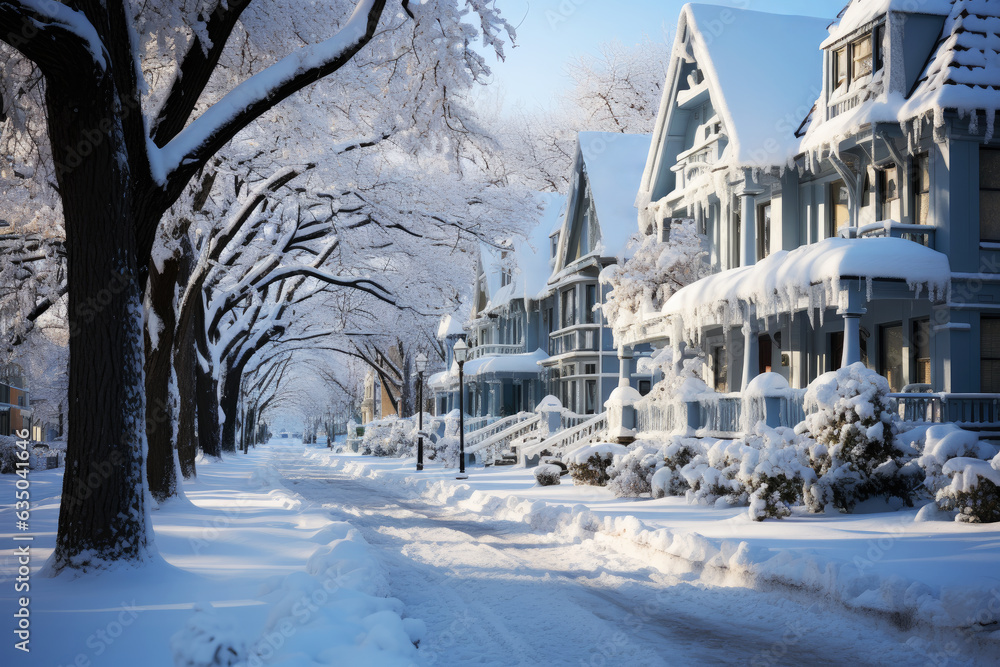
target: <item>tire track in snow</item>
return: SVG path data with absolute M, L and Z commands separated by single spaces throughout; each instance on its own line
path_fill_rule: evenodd
M 424 620 L 429 630 L 420 650 L 425 664 L 530 665 L 539 664 L 608 665 L 674 665 L 709 664 L 920 665 L 927 661 L 903 643 L 907 637 L 871 619 L 828 611 L 812 600 L 808 605 L 773 592 L 708 584 L 697 580 L 692 572 L 671 573 L 591 540 L 576 544 L 554 535 L 532 532 L 528 525 L 496 520 L 418 499 L 398 497 L 379 483 L 353 477 L 295 456 L 292 448 L 275 462 L 294 490 L 308 500 L 327 507 L 334 519 L 350 521 L 377 550 L 389 573 L 393 594 L 406 604 L 407 615 Z

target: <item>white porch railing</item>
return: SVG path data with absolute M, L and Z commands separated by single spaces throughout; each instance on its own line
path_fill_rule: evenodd
M 889 397 L 895 399 L 900 416 L 905 421 L 920 423 L 934 423 L 949 422 L 965 428 L 1000 428 L 1000 394 L 968 393 L 893 393 Z
M 685 405 L 681 403 L 669 403 L 665 404 L 659 401 L 642 399 L 636 406 L 637 431 L 641 433 L 670 433 L 687 429 Z
M 467 428 L 465 439 L 467 452 L 470 446 L 476 445 L 490 437 L 519 423 L 525 421 L 536 414 L 532 412 L 520 412 L 520 413 L 491 422 L 477 430 L 471 432 Z
M 484 344 L 471 348 L 469 352 L 470 360 L 488 356 L 500 356 L 522 354 L 526 352 L 525 345 L 521 344 Z
M 523 447 L 518 454 L 521 461 L 540 455 L 544 451 L 549 451 L 552 455 L 565 453 L 576 444 L 585 444 L 608 430 L 608 412 L 593 416 L 588 420 L 572 428 L 565 429 L 535 444 Z
M 492 416 L 470 417 L 467 416 L 464 420 L 464 431 L 467 434 L 480 430 L 487 427 L 491 424 L 495 422 L 497 418 Z
M 541 416 L 536 413 L 529 413 L 529 417 L 480 441 L 474 445 L 465 447 L 466 455 L 474 455 L 477 460 L 484 463 L 491 463 L 501 457 L 502 453 L 513 440 L 521 438 L 538 429 L 541 422 Z

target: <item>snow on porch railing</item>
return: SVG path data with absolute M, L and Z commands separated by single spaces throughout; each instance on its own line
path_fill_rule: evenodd
M 644 399 L 636 404 L 637 431 L 641 433 L 672 433 L 686 430 L 688 425 L 686 418 L 687 414 L 685 408 L 687 404 L 675 402 L 665 404 L 654 400 Z
M 525 447 L 519 453 L 519 459 L 524 462 L 529 458 L 538 456 L 544 451 L 549 451 L 552 455 L 565 453 L 576 444 L 585 444 L 608 430 L 608 413 L 604 412 L 595 416 L 573 428 L 563 430 L 536 444 Z
M 494 421 L 476 430 L 471 432 L 467 428 L 465 439 L 467 450 L 470 446 L 474 446 L 500 432 L 528 419 L 535 414 L 531 412 L 520 412 L 520 413 Z
M 772 426 L 794 427 L 805 419 L 804 398 L 805 390 L 788 389 L 774 395 L 744 396 L 740 394 L 702 394 L 685 401 L 676 400 L 669 403 L 654 400 L 648 397 L 636 404 L 637 429 L 639 433 L 681 434 L 716 437 L 732 437 L 741 435 L 761 420 Z
M 467 434 L 483 429 L 493 423 L 496 419 L 496 417 L 490 416 L 483 416 L 479 417 L 466 417 L 464 421 L 464 431 Z
M 538 429 L 541 419 L 541 415 L 534 413 L 529 413 L 528 418 L 490 436 L 472 446 L 467 445 L 465 449 L 466 455 L 475 455 L 477 461 L 485 463 L 494 461 L 500 457 L 502 452 L 513 440 L 521 438 Z
M 701 415 L 701 430 L 706 435 L 718 437 L 737 435 L 741 432 L 741 419 L 743 411 L 743 402 L 740 394 L 718 394 L 705 397 L 699 399 Z
M 593 419 L 594 414 L 577 414 L 564 409 L 561 415 L 560 424 L 562 429 L 573 428 L 589 420 Z
M 986 427 L 1000 427 L 1000 394 L 966 393 L 895 393 L 888 396 L 896 401 L 900 416 L 905 421 L 919 423 L 934 423 L 951 422 L 961 427 L 981 428 Z

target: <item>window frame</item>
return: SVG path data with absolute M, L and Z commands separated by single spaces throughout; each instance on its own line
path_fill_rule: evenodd
M 756 231 L 756 247 L 757 262 L 767 257 L 771 254 L 771 203 L 773 202 L 769 201 L 759 205 L 757 210 Z
M 1000 241 L 1000 217 L 994 221 L 995 233 L 992 235 L 985 233 L 984 224 L 983 192 L 998 193 L 994 196 L 1000 197 L 1000 176 L 998 176 L 998 182 L 988 186 L 984 184 L 984 179 L 983 158 L 985 154 L 991 155 L 998 160 L 997 173 L 1000 174 L 1000 148 L 980 146 L 979 151 L 979 203 L 980 241 L 995 242 Z
M 929 317 L 911 319 L 910 328 L 910 343 L 909 347 L 911 364 L 911 383 L 931 384 L 933 375 L 931 343 L 932 333 Z M 926 335 L 926 343 L 921 344 L 922 333 Z M 926 356 L 921 356 L 921 352 L 926 352 Z M 926 376 L 923 375 L 926 369 Z M 923 328 L 923 333 L 919 330 Z
M 997 325 L 996 337 L 1000 338 L 1000 316 L 994 316 L 980 315 L 980 367 L 981 371 L 980 380 L 980 391 L 986 393 L 993 393 L 1000 392 L 1000 367 L 995 374 L 995 379 L 994 383 L 987 385 L 986 380 L 987 361 L 1000 366 L 1000 344 L 993 346 L 997 348 L 994 353 L 999 356 L 986 356 L 986 347 L 984 336 L 986 327 L 984 325 L 989 322 Z
M 898 352 L 899 358 L 899 373 L 902 376 L 906 362 L 902 347 L 905 341 L 905 329 L 901 321 L 880 324 L 878 329 L 879 333 L 879 339 L 878 343 L 879 353 L 879 374 L 886 378 L 889 382 L 891 392 L 899 392 L 905 384 L 903 377 L 899 378 L 899 382 L 897 386 L 893 387 L 893 378 L 890 377 L 887 362 L 888 353 L 887 342 L 888 337 L 885 333 L 890 329 L 899 329 L 899 336 L 900 348 Z
M 828 222 L 828 237 L 833 238 L 839 237 L 840 230 L 850 226 L 850 202 L 846 184 L 842 179 L 837 179 L 828 183 L 827 190 L 827 194 L 829 203 Z M 838 211 L 842 209 L 845 216 L 843 225 L 838 225 Z M 847 197 L 847 202 L 840 204 L 837 201 L 841 191 L 843 191 Z M 839 184 L 839 190 L 835 193 L 835 189 Z

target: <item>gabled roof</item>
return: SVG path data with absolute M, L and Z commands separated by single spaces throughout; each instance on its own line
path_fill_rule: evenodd
M 589 187 L 600 231 L 600 239 L 591 255 L 606 257 L 617 257 L 623 254 L 628 240 L 637 230 L 638 213 L 635 206 L 636 194 L 640 186 L 646 157 L 649 151 L 651 135 L 604 132 L 579 132 L 578 137 L 577 154 L 568 205 L 566 209 L 559 242 L 559 255 L 555 267 L 557 272 L 565 268 L 569 242 L 573 225 L 583 217 L 577 214 L 580 206 L 585 204 L 585 184 Z
M 687 4 L 682 10 L 664 97 L 655 134 L 663 136 L 671 105 L 672 83 L 679 67 L 693 57 L 705 76 L 713 105 L 724 125 L 730 143 L 723 160 L 733 167 L 761 167 L 782 166 L 797 153 L 796 127 L 814 102 L 822 73 L 822 53 L 818 45 L 827 35 L 828 19 L 766 13 L 715 5 Z M 759 64 L 760 70 L 754 73 L 753 63 Z
M 507 259 L 503 258 L 504 249 L 483 245 L 480 250 L 483 271 L 488 300 L 485 311 L 501 307 L 518 298 L 536 300 L 545 294 L 547 281 L 551 273 L 550 258 L 550 231 L 553 225 L 564 217 L 566 196 L 555 193 L 537 193 L 536 197 L 544 207 L 541 217 L 528 233 L 527 238 L 513 238 L 506 249 Z M 512 281 L 501 287 L 501 274 L 505 265 L 511 269 Z
M 961 112 L 986 111 L 987 134 L 992 135 L 994 114 L 1000 105 L 1000 3 L 996 0 L 965 0 L 951 5 L 940 40 L 931 58 L 902 111 L 900 120 L 905 120 L 932 110 L 953 109 Z

